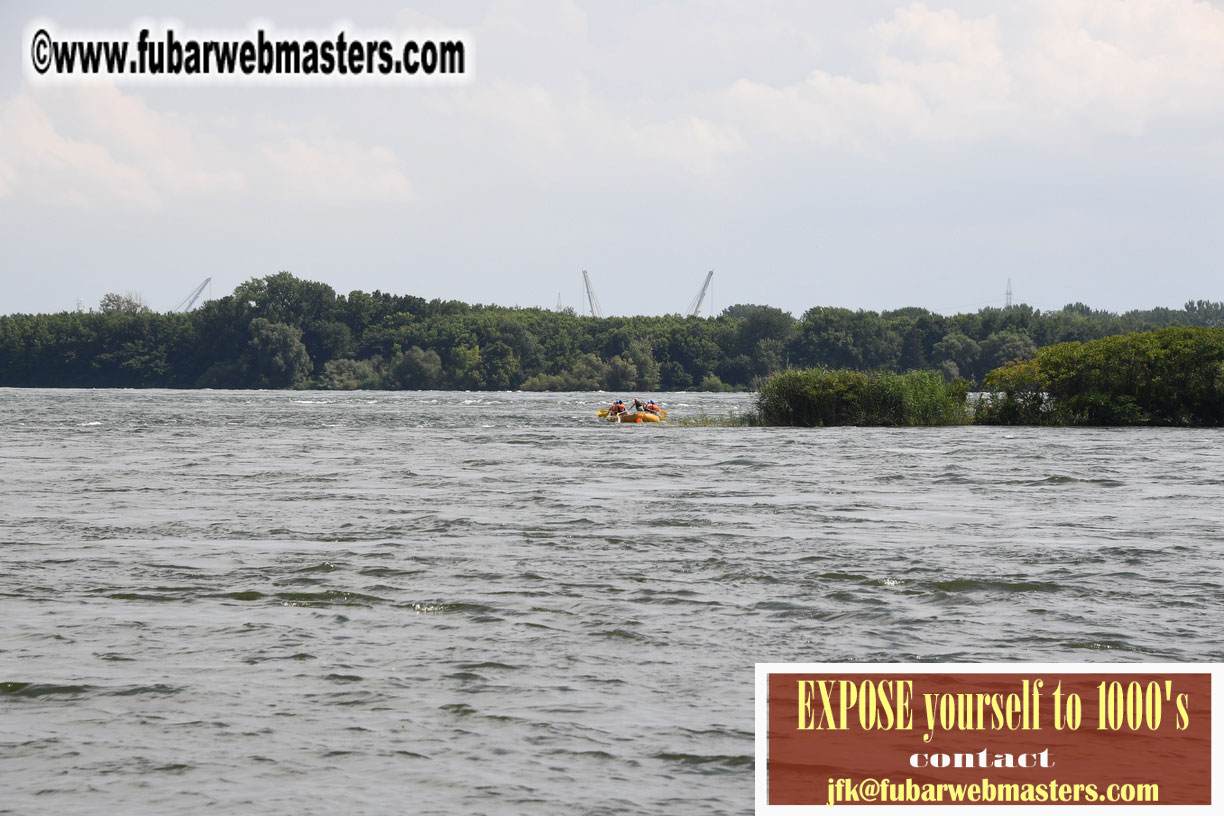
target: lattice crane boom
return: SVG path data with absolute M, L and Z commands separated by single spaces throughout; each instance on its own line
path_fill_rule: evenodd
M 703 305 L 708 293 L 714 272 L 711 270 L 707 275 L 701 289 L 690 305 L 688 313 L 689 317 L 699 317 Z
M 189 311 L 196 302 L 205 289 L 211 282 L 211 277 L 208 277 L 192 292 L 175 306 L 172 311 L 177 312 L 184 312 Z
M 583 276 L 585 285 L 585 289 L 592 317 L 602 318 L 603 316 L 598 300 L 594 292 L 588 272 L 583 269 Z

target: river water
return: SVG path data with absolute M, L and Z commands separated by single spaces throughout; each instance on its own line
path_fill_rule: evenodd
M 1224 436 L 1219 431 L 1160 429 L 774 429 L 606 424 L 593 416 L 611 394 L 74 391 L 1 389 L 0 417 L 0 813 L 600 813 L 703 814 L 751 812 L 753 795 L 753 664 L 757 662 L 922 661 L 1223 661 Z M 746 410 L 749 395 L 677 394 L 660 397 L 673 418 Z

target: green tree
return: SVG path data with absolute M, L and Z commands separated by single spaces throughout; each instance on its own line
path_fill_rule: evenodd
M 102 297 L 99 305 L 100 311 L 104 314 L 118 313 L 123 314 L 139 314 L 148 313 L 152 311 L 139 294 L 129 291 L 122 295 L 115 293 L 107 293 Z
M 560 383 L 562 390 L 597 390 L 602 387 L 603 373 L 603 365 L 597 356 L 592 353 L 587 353 L 576 360 Z
M 317 379 L 317 387 L 328 390 L 372 390 L 382 387 L 382 381 L 378 371 L 379 358 L 369 360 L 335 359 L 327 362 L 322 373 Z
M 479 347 L 463 344 L 453 348 L 450 353 L 448 361 L 449 365 L 448 376 L 449 384 L 453 387 L 465 390 L 479 390 L 485 387 L 482 370 L 482 356 Z
M 950 362 L 955 366 L 955 375 L 973 377 L 977 362 L 981 355 L 981 346 L 971 338 L 958 331 L 953 331 L 944 336 L 933 348 L 930 360 L 946 372 L 953 371 L 943 364 Z
M 313 321 L 337 319 L 342 316 L 334 290 L 327 284 L 299 279 L 283 271 L 263 278 L 254 278 L 238 286 L 233 294 L 235 298 L 248 304 L 254 316 L 265 318 L 271 322 L 287 324 L 300 329 Z
M 680 363 L 671 360 L 660 365 L 660 380 L 662 389 L 677 391 L 688 389 L 693 384 L 693 378 Z
M 874 312 L 860 310 L 856 312 L 841 308 L 815 307 L 804 313 L 792 346 L 792 358 L 801 365 L 813 365 L 860 370 L 894 369 L 901 357 L 901 337 Z
M 981 360 L 987 369 L 993 369 L 1013 360 L 1026 360 L 1032 358 L 1037 350 L 1037 346 L 1026 332 L 1013 329 L 1004 329 L 989 336 L 981 345 Z
M 1184 308 L 1187 318 L 1186 322 L 1192 325 L 1215 327 L 1224 326 L 1224 302 L 1216 302 L 1201 300 L 1187 302 Z
M 432 349 L 426 351 L 417 346 L 413 346 L 397 357 L 392 368 L 394 379 L 400 388 L 415 390 L 431 389 L 439 384 L 443 377 L 443 367 L 441 357 Z
M 610 391 L 626 391 L 634 389 L 637 385 L 638 373 L 633 363 L 624 359 L 620 355 L 616 355 L 604 366 L 603 377 L 603 389 Z
M 310 375 L 313 368 L 305 346 L 301 341 L 301 331 L 284 323 L 274 323 L 264 318 L 255 318 L 250 325 L 249 357 L 248 370 L 250 379 L 257 387 L 270 388 L 292 387 L 303 383 Z
M 1031 361 L 1008 365 L 988 373 L 983 384 L 992 394 L 978 413 L 983 421 L 1083 425 L 1163 425 L 1224 426 L 1224 328 L 1179 326 L 1102 338 L 1085 343 L 1065 343 L 1040 349 Z
M 624 355 L 625 359 L 630 363 L 636 372 L 634 388 L 644 391 L 653 391 L 658 389 L 660 385 L 660 368 L 648 343 L 642 341 L 638 341 L 631 344 Z
M 486 388 L 497 390 L 506 390 L 517 389 L 524 379 L 518 356 L 510 346 L 501 340 L 496 340 L 491 344 L 481 348 L 482 379 Z

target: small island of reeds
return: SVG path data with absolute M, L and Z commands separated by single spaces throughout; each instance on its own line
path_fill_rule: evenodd
M 959 377 L 948 382 L 939 372 L 917 371 L 901 374 L 886 372 L 868 373 L 850 370 L 807 369 L 785 372 L 772 378 L 763 385 L 758 395 L 756 411 L 761 424 L 808 427 L 843 425 L 866 426 L 928 426 L 969 424 L 971 416 L 967 401 L 970 384 Z

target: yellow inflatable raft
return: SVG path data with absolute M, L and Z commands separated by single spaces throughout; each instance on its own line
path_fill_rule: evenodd
M 652 422 L 657 423 L 664 420 L 661 416 L 644 411 L 628 412 L 615 415 L 611 414 L 607 416 L 608 421 L 613 422 L 631 423 Z
M 651 412 L 641 411 L 630 411 L 619 414 L 611 414 L 608 409 L 601 409 L 597 415 L 602 418 L 606 418 L 610 422 L 634 423 L 645 422 L 649 422 L 653 423 L 664 422 L 667 420 L 667 412 L 662 410 L 656 414 Z

